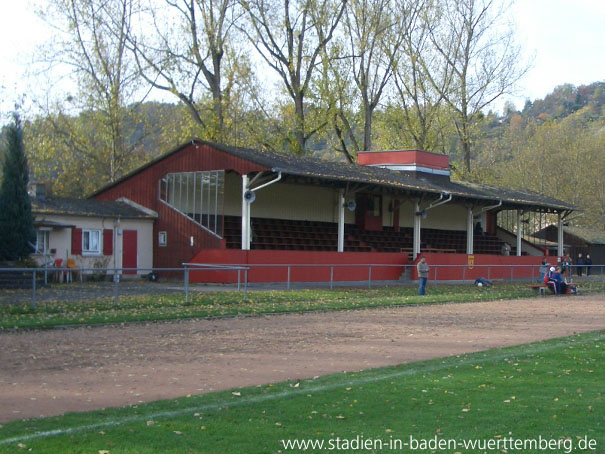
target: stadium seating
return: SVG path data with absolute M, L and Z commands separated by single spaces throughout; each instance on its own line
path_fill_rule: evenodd
M 263 218 L 251 218 L 252 236 L 251 249 L 286 250 L 336 251 L 338 234 L 336 223 Z M 401 228 L 397 232 L 391 227 L 385 227 L 380 231 L 365 231 L 354 225 L 348 223 L 345 227 L 344 251 L 359 252 L 378 252 L 411 253 L 413 248 L 413 228 Z M 426 252 L 466 254 L 466 231 L 460 231 L 429 229 L 422 229 L 421 249 Z M 236 216 L 225 216 L 224 234 L 227 249 L 241 249 L 241 218 Z M 474 237 L 474 254 L 500 254 L 503 243 L 498 237 L 485 235 Z

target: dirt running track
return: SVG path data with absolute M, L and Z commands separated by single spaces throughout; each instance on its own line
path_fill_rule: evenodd
M 547 297 L 525 300 L 438 305 L 323 313 L 298 314 L 82 328 L 0 333 L 0 421 L 61 414 L 65 412 L 91 410 L 238 387 L 320 375 L 329 373 L 365 369 L 518 344 L 595 330 L 605 329 L 605 295 L 571 297 Z

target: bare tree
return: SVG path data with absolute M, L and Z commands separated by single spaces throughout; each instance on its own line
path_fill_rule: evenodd
M 439 20 L 430 29 L 431 42 L 441 59 L 441 68 L 438 72 L 427 71 L 432 85 L 454 111 L 455 125 L 462 148 L 466 172 L 470 172 L 474 127 L 481 111 L 501 96 L 512 91 L 516 84 L 527 71 L 527 66 L 521 66 L 520 49 L 514 42 L 514 31 L 510 25 L 504 22 L 508 5 L 492 0 L 440 0 Z M 451 74 L 451 81 L 447 85 L 442 82 L 450 77 L 447 73 Z
M 135 12 L 136 0 L 58 0 L 50 3 L 49 7 L 41 16 L 58 31 L 58 37 L 48 50 L 46 57 L 52 65 L 60 64 L 68 67 L 79 89 L 78 93 L 71 93 L 68 99 L 78 111 L 94 111 L 99 121 L 85 134 L 76 130 L 65 130 L 66 124 L 60 127 L 56 124 L 58 135 L 81 137 L 83 159 L 101 162 L 106 168 L 101 170 L 103 180 L 113 181 L 130 168 L 133 158 L 132 154 L 136 145 L 126 141 L 124 129 L 126 120 L 132 117 L 138 87 L 136 66 L 129 56 L 126 48 L 127 36 Z M 87 134 L 89 139 L 82 139 Z
M 317 67 L 321 62 L 321 54 L 332 39 L 343 14 L 347 0 L 286 0 L 282 2 L 275 0 L 241 0 L 241 4 L 247 13 L 250 27 L 242 29 L 267 65 L 278 74 L 294 104 L 295 125 L 294 130 L 294 140 L 289 144 L 295 152 L 305 153 L 307 141 L 317 130 L 308 128 L 306 117 L 306 99 L 309 93 L 311 81 Z
M 370 150 L 372 146 L 372 125 L 374 113 L 383 95 L 392 74 L 392 63 L 401 43 L 400 37 L 393 32 L 394 22 L 392 2 L 388 0 L 351 0 L 344 16 L 342 46 L 345 50 L 346 59 L 330 59 L 331 73 L 326 77 L 337 93 L 334 100 L 335 113 L 333 117 L 333 125 L 339 144 L 339 150 L 352 162 L 356 153 L 363 150 Z M 361 130 L 361 137 L 357 138 L 355 133 Z M 350 83 L 354 88 L 349 87 Z
M 153 38 L 148 38 L 149 34 L 143 30 L 131 30 L 129 38 L 130 46 L 136 58 L 141 74 L 151 87 L 174 94 L 188 109 L 195 122 L 204 128 L 206 136 L 212 140 L 223 140 L 225 133 L 225 110 L 234 81 L 233 74 L 238 65 L 230 64 L 225 70 L 225 57 L 231 57 L 231 64 L 237 57 L 230 44 L 230 36 L 234 29 L 233 25 L 238 16 L 235 0 L 166 0 L 161 8 L 155 1 L 150 1 L 148 11 L 154 26 Z M 210 102 L 204 106 L 204 97 L 209 94 Z M 208 104 L 211 115 L 205 113 Z
M 443 94 L 447 92 L 451 78 L 447 66 L 443 72 L 435 71 L 436 55 L 431 45 L 429 31 L 435 16 L 435 9 L 432 2 L 426 0 L 401 2 L 395 12 L 397 26 L 394 31 L 402 40 L 400 51 L 393 58 L 393 75 L 396 97 L 396 105 L 402 109 L 402 128 L 413 143 L 414 147 L 422 150 L 433 151 L 439 145 L 440 128 L 444 113 L 442 108 Z M 439 90 L 433 87 L 430 76 L 434 82 L 439 84 Z

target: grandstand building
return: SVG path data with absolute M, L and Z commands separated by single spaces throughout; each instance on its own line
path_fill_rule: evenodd
M 250 265 L 271 264 L 346 264 L 407 265 L 424 255 L 432 265 L 468 265 L 472 268 L 482 265 L 538 265 L 548 250 L 527 240 L 523 229 L 530 223 L 542 226 L 542 219 L 554 219 L 561 229 L 563 221 L 575 208 L 567 203 L 535 193 L 451 180 L 448 156 L 416 150 L 358 153 L 358 164 L 328 161 L 292 154 L 283 154 L 232 147 L 193 140 L 152 161 L 92 195 L 97 200 L 129 200 L 158 214 L 154 224 L 153 267 L 179 267 L 185 262 Z M 324 281 L 330 278 L 324 268 L 299 268 L 291 281 Z M 283 281 L 283 269 L 256 268 L 249 279 L 258 282 Z M 196 273 L 197 281 L 233 282 L 238 278 L 235 272 Z M 367 270 L 337 267 L 335 280 L 357 280 L 367 278 Z M 383 266 L 376 269 L 374 279 L 400 279 L 403 268 Z M 440 274 L 440 279 L 459 279 L 456 269 Z M 500 221 L 504 213 L 517 224 L 503 228 Z M 562 235 L 559 239 L 558 256 L 563 255 Z M 503 255 L 505 242 L 510 245 L 510 255 Z

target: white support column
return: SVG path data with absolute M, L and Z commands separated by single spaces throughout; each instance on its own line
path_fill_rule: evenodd
M 244 196 L 248 188 L 248 184 L 249 180 L 247 175 L 242 175 L 242 213 L 241 246 L 242 250 L 250 250 L 250 204 L 246 201 Z
M 470 206 L 467 210 L 467 255 L 473 255 L 474 251 L 474 236 L 473 211 Z
M 338 192 L 338 239 L 337 252 L 344 252 L 344 235 L 345 213 L 345 202 L 344 189 L 340 189 Z
M 558 230 L 558 239 L 557 244 L 558 242 L 558 256 L 560 257 L 564 255 L 564 251 L 563 220 L 562 215 L 559 211 L 558 216 L 558 224 L 557 222 Z
M 522 227 L 521 218 L 523 214 L 523 210 L 517 210 L 517 243 L 516 247 L 517 251 L 516 255 L 521 257 L 522 253 Z
M 417 200 L 414 205 L 414 221 L 413 244 L 413 260 L 415 260 L 420 253 L 421 237 L 421 217 L 418 213 L 420 212 L 420 206 Z

